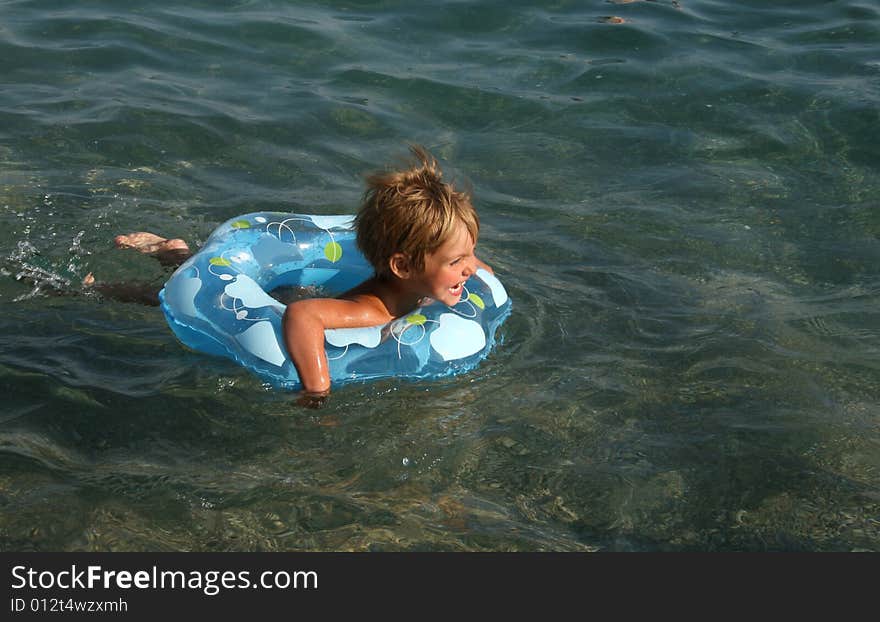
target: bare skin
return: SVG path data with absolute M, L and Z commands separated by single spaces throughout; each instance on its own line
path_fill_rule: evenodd
M 187 243 L 181 239 L 167 239 L 149 232 L 135 232 L 118 236 L 114 239 L 116 247 L 122 249 L 132 249 L 155 258 L 164 266 L 176 267 L 192 255 Z M 98 292 L 107 297 L 123 302 L 135 302 L 152 306 L 159 306 L 158 289 L 155 283 L 135 282 L 116 283 L 112 282 L 97 282 L 93 274 L 89 273 L 82 279 L 82 285 L 84 289 Z
M 150 232 L 134 232 L 129 234 L 117 235 L 114 241 L 117 248 L 132 248 L 144 254 L 156 254 L 154 253 L 174 250 L 189 250 L 187 243 L 181 239 L 166 239 Z
M 428 297 L 451 306 L 459 302 L 465 281 L 479 269 L 493 270 L 474 255 L 475 243 L 464 225 L 460 222 L 453 235 L 432 253 L 425 255 L 425 266 L 417 270 L 408 257 L 401 253 L 394 254 L 389 260 L 390 277 L 372 278 L 338 298 L 316 298 L 294 302 L 287 306 L 283 319 L 283 327 L 285 344 L 297 370 L 304 388 L 300 404 L 316 407 L 329 395 L 330 387 L 329 369 L 324 344 L 324 330 L 332 328 L 351 328 L 382 325 L 404 315 L 417 307 L 422 299 Z
M 181 239 L 167 239 L 149 232 L 135 232 L 116 236 L 115 241 L 117 248 L 132 248 L 141 253 L 150 255 L 159 260 L 162 265 L 173 266 L 179 265 L 193 254 L 185 241 Z

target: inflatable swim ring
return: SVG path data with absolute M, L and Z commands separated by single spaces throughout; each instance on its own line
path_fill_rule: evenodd
M 177 268 L 160 293 L 161 307 L 170 326 L 181 342 L 194 350 L 229 357 L 272 386 L 287 389 L 301 389 L 299 376 L 285 349 L 281 322 L 285 306 L 267 293 L 281 286 L 316 286 L 323 296 L 337 296 L 372 276 L 373 269 L 356 247 L 352 216 L 323 216 L 264 212 L 244 215 L 226 222 L 213 232 L 201 250 Z M 325 330 L 325 341 L 331 381 L 334 385 L 390 377 L 414 379 L 438 378 L 471 370 L 493 349 L 495 331 L 510 313 L 511 303 L 503 286 L 495 276 L 480 268 L 467 282 L 460 302 L 453 307 L 433 301 L 385 325 L 361 328 Z

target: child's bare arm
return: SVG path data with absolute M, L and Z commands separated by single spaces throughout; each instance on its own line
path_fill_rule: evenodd
M 330 389 L 329 371 L 324 342 L 324 330 L 328 328 L 351 328 L 377 325 L 385 323 L 391 319 L 380 303 L 368 296 L 361 296 L 354 299 L 341 299 L 319 298 L 297 301 L 287 306 L 283 319 L 283 327 L 285 344 L 298 373 L 306 394 L 315 395 L 326 395 Z

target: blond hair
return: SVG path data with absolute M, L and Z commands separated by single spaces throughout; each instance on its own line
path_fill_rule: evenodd
M 414 145 L 409 148 L 416 161 L 408 169 L 372 174 L 366 178 L 367 187 L 355 222 L 358 246 L 375 270 L 378 277 L 383 278 L 390 276 L 390 258 L 397 253 L 405 254 L 414 269 L 420 271 L 424 269 L 426 255 L 440 247 L 450 237 L 459 221 L 465 226 L 475 243 L 479 232 L 479 219 L 472 205 L 469 193 L 456 190 L 452 184 L 441 182 L 442 172 L 433 156 L 421 146 Z

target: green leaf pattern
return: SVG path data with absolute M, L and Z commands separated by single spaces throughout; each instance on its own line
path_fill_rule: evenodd
M 339 261 L 342 256 L 342 248 L 340 244 L 334 241 L 330 241 L 324 248 L 324 255 L 329 261 L 334 263 Z

